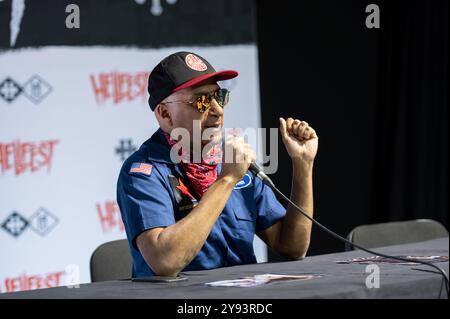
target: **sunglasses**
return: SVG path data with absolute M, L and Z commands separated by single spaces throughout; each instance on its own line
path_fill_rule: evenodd
M 201 113 L 202 113 L 209 109 L 211 105 L 213 99 L 223 108 L 229 101 L 230 90 L 224 88 L 220 88 L 211 93 L 203 93 L 194 95 L 194 101 L 169 101 L 163 103 L 185 103 L 190 104 L 194 107 Z

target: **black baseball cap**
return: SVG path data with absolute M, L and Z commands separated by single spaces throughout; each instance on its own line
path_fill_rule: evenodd
M 237 76 L 239 72 L 232 70 L 228 70 L 216 71 L 208 61 L 202 57 L 192 52 L 187 52 L 181 51 L 170 55 L 163 59 L 153 70 L 149 76 L 148 82 L 149 104 L 153 112 L 159 103 L 172 93 L 195 85 L 208 79 L 213 78 L 217 81 L 225 80 L 233 78 Z

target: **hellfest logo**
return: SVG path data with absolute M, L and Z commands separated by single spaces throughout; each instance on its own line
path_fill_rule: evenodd
M 3 279 L 4 287 L 4 291 L 2 291 L 0 286 L 0 292 L 10 292 L 23 291 L 37 289 L 57 287 L 64 283 L 63 279 L 66 275 L 66 271 L 58 271 L 42 274 L 28 274 L 24 273 L 18 276 L 14 277 L 7 277 Z
M 118 230 L 120 232 L 124 232 L 124 225 L 122 220 L 119 206 L 115 200 L 108 200 L 103 203 L 96 203 L 96 207 L 98 215 L 98 217 L 102 230 L 104 234 L 108 233 L 114 230 Z
M 116 105 L 125 102 L 130 102 L 140 98 L 144 103 L 147 99 L 147 82 L 150 72 L 145 71 L 133 73 L 131 72 L 115 72 L 107 72 L 96 74 L 91 74 L 90 77 L 91 86 L 95 96 L 97 104 L 102 104 L 106 102 L 111 102 Z
M 59 140 L 49 140 L 37 142 L 23 142 L 18 139 L 12 142 L 6 143 L 0 142 L 0 178 L 5 172 L 12 171 L 17 176 L 27 172 L 33 173 L 42 169 L 47 169 L 47 173 L 50 173 L 51 169 L 55 146 L 59 143 Z
M 51 288 L 63 285 L 69 288 L 79 288 L 80 278 L 80 267 L 76 264 L 68 264 L 64 270 L 54 271 L 36 274 L 28 274 L 24 272 L 18 275 L 8 276 L 1 280 L 0 281 L 0 293 L 5 292 L 12 292 L 46 288 Z M 3 288 L 1 287 L 3 282 Z

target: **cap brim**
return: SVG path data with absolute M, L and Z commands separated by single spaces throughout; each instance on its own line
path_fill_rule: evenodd
M 238 72 L 233 70 L 224 70 L 222 71 L 216 72 L 202 75 L 186 82 L 175 88 L 173 91 L 174 92 L 190 87 L 191 87 L 204 81 L 208 79 L 213 78 L 217 81 L 227 80 L 230 79 L 234 78 L 238 76 Z

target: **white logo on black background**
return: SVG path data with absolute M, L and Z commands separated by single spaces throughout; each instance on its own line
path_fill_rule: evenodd
M 152 0 L 152 5 L 151 3 L 150 12 L 153 14 L 151 15 L 157 16 L 161 15 L 163 13 L 163 9 L 161 5 L 161 0 Z M 167 3 L 172 5 L 176 4 L 177 0 L 166 0 Z M 139 4 L 143 4 L 146 3 L 146 0 L 135 0 L 135 2 Z
M 20 32 L 20 27 L 25 10 L 25 0 L 12 0 L 11 6 L 11 10 L 10 31 L 10 46 L 14 46 L 18 35 Z M 2 1 L 4 0 L 0 0 L 0 2 Z

